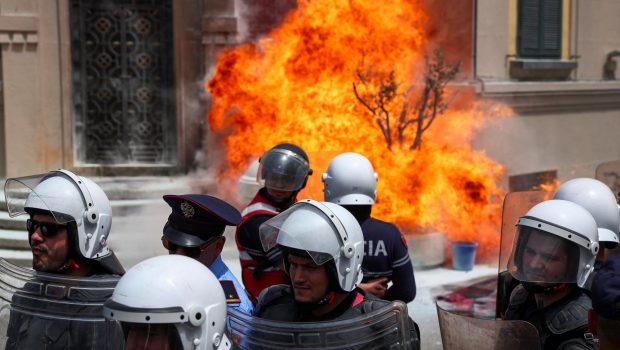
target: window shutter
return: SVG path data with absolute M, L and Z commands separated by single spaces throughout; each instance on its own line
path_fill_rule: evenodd
M 561 53 L 562 5 L 562 0 L 519 0 L 518 27 L 518 53 L 519 57 L 528 58 L 560 58 Z
M 539 0 L 520 0 L 519 16 L 519 56 L 535 55 L 538 51 L 540 46 L 539 41 Z
M 542 45 L 541 50 L 541 55 L 544 57 L 553 57 L 560 58 L 561 54 L 562 24 L 562 7 L 561 0 L 543 0 L 542 3 L 541 41 Z

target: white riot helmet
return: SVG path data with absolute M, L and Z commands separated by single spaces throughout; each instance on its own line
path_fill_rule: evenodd
M 517 232 L 508 266 L 508 270 L 514 278 L 522 282 L 554 284 L 574 283 L 582 288 L 594 268 L 594 261 L 599 249 L 597 228 L 595 220 L 587 210 L 575 203 L 563 200 L 548 200 L 534 206 L 522 217 L 517 221 Z
M 598 226 L 599 242 L 604 243 L 608 246 L 614 247 L 618 245 L 619 241 L 618 237 L 620 228 L 620 214 L 615 196 L 609 187 L 602 182 L 591 178 L 578 178 L 567 181 L 560 186 L 554 196 L 554 199 L 561 199 L 570 201 L 576 203 L 588 210 L 595 220 Z
M 375 203 L 376 195 L 376 188 L 378 176 L 369 160 L 361 154 L 350 152 L 338 155 L 331 161 L 326 173 L 323 174 L 322 178 L 324 185 L 324 197 L 325 201 L 343 205 L 371 205 Z
M 147 259 L 132 267 L 120 280 L 114 290 L 112 297 L 105 302 L 103 309 L 104 315 L 107 319 L 121 322 L 126 330 L 133 323 L 152 325 L 171 325 L 176 333 L 167 335 L 182 342 L 183 349 L 228 349 L 231 345 L 224 332 L 226 324 L 226 299 L 220 283 L 210 270 L 198 261 L 181 255 L 165 255 Z
M 85 177 L 78 176 L 71 172 L 63 169 L 59 169 L 43 174 L 7 179 L 5 186 L 5 194 L 9 216 L 14 217 L 19 215 L 43 212 L 52 215 L 58 224 L 67 224 L 75 221 L 75 232 L 69 228 L 69 242 L 71 251 L 86 259 L 101 259 L 113 255 L 107 246 L 107 238 L 111 228 L 112 220 L 112 211 L 107 195 L 96 183 Z M 122 273 L 122 268 L 114 256 L 112 261 L 108 261 L 112 273 Z
M 318 266 L 332 261 L 335 266 L 335 272 L 330 275 L 330 284 L 338 284 L 333 287 L 346 292 L 352 291 L 362 278 L 361 266 L 364 253 L 364 240 L 361 228 L 354 216 L 341 206 L 332 203 L 322 202 L 306 199 L 297 203 L 290 208 L 265 222 L 259 228 L 260 237 L 263 248 L 267 251 L 277 246 L 285 250 L 291 250 L 304 251 Z

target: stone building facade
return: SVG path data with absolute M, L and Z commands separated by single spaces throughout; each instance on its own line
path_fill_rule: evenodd
M 223 0 L 148 0 L 126 1 L 48 0 L 0 0 L 0 26 L 2 97 L 0 144 L 0 175 L 5 177 L 41 172 L 60 167 L 72 169 L 84 174 L 101 175 L 158 175 L 186 173 L 192 166 L 195 153 L 202 146 L 206 105 L 202 84 L 207 68 L 212 65 L 216 51 L 235 42 L 237 31 L 234 2 Z
M 5 177 L 41 172 L 62 167 L 93 175 L 167 175 L 188 173 L 195 165 L 195 153 L 204 147 L 208 102 L 203 89 L 204 78 L 213 66 L 217 50 L 238 42 L 240 30 L 254 20 L 257 31 L 267 31 L 270 27 L 258 18 L 240 21 L 240 9 L 258 5 L 273 25 L 285 11 L 296 6 L 293 0 L 267 1 L 226 0 L 0 0 L 0 27 L 2 96 L 0 110 L 0 176 Z M 615 51 L 620 50 L 620 1 L 598 0 L 595 6 L 584 0 L 462 0 L 448 7 L 438 0 L 423 0 L 433 13 L 443 20 L 431 23 L 438 43 L 466 57 L 463 75 L 474 85 L 479 96 L 504 101 L 513 107 L 518 116 L 488 126 L 478 134 L 475 146 L 506 166 L 508 176 L 554 169 L 561 180 L 579 176 L 593 176 L 596 164 L 620 158 L 620 82 L 617 78 Z M 269 11 L 276 3 L 279 11 Z
M 476 15 L 474 41 L 474 78 L 477 83 L 479 95 L 503 101 L 511 105 L 517 114 L 517 118 L 510 118 L 486 129 L 478 138 L 477 146 L 486 149 L 488 154 L 506 166 L 508 175 L 555 170 L 561 181 L 580 176 L 593 177 L 598 164 L 620 158 L 620 81 L 613 78 L 610 73 L 620 74 L 615 68 L 615 59 L 612 53 L 620 48 L 620 1 L 606 0 L 593 2 L 580 0 L 509 0 L 505 1 L 479 0 L 474 2 Z M 525 15 L 534 18 L 534 23 L 523 19 Z M 538 46 L 541 51 L 530 53 Z M 553 29 L 548 23 L 557 23 Z M 551 53 L 544 52 L 549 47 Z

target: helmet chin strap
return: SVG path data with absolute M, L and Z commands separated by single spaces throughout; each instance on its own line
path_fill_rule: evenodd
M 310 311 L 319 306 L 322 306 L 332 304 L 334 301 L 336 296 L 336 292 L 332 290 L 328 286 L 324 295 L 318 300 L 314 302 L 311 302 L 301 303 L 300 307 L 309 311 Z
M 57 272 L 63 272 L 68 270 L 72 268 L 78 270 L 80 267 L 77 263 L 74 258 L 69 258 L 66 263 L 57 270 Z
M 333 303 L 335 299 L 336 295 L 336 293 L 328 288 L 328 289 L 323 297 L 318 301 L 314 303 L 317 306 L 328 305 Z
M 344 291 L 338 286 L 337 277 L 335 277 L 337 273 L 335 265 L 332 261 L 327 263 L 325 270 L 328 276 L 328 284 L 325 293 L 322 298 L 313 304 L 317 306 L 328 305 L 333 303 L 336 297 L 337 291 L 342 292 Z

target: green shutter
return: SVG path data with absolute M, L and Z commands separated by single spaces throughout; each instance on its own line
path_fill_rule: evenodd
M 560 58 L 561 54 L 562 26 L 562 0 L 519 0 L 518 25 L 518 56 L 524 58 Z

